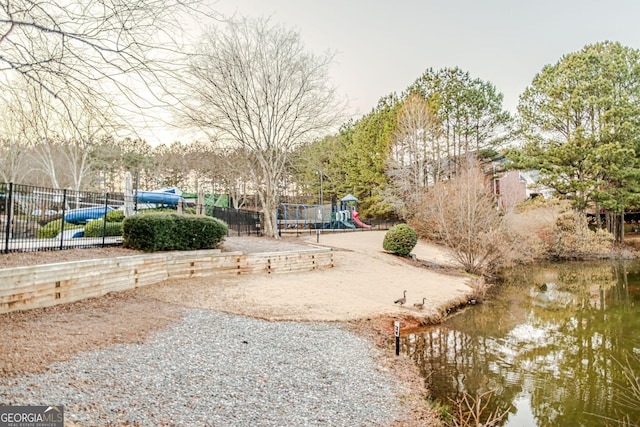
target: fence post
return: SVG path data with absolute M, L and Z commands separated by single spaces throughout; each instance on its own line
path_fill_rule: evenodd
M 137 215 L 138 211 L 138 199 L 139 175 L 139 171 L 137 171 L 135 175 L 135 188 L 132 194 L 134 198 L 134 211 Z
M 64 230 L 65 220 L 66 206 L 66 202 L 67 190 L 63 189 L 62 211 L 61 233 L 59 234 L 61 235 L 60 240 L 60 248 L 58 249 L 62 250 L 64 246 Z
M 9 252 L 10 231 L 12 219 L 13 203 L 13 183 L 9 182 L 9 191 L 8 198 L 6 202 L 5 209 L 6 214 L 5 239 L 5 253 Z
M 109 192 L 105 193 L 105 204 L 103 222 L 103 232 L 102 247 L 105 247 L 105 243 L 107 226 L 107 222 L 108 204 L 108 196 Z

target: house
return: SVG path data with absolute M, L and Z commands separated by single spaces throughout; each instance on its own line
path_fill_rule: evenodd
M 494 176 L 494 193 L 498 198 L 498 207 L 502 209 L 510 209 L 514 207 L 518 204 L 533 197 L 542 196 L 546 199 L 552 196 L 553 190 L 538 184 L 539 175 L 539 171 L 530 171 L 510 170 Z

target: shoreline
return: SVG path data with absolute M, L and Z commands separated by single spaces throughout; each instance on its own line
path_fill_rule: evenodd
M 223 281 L 197 280 L 167 282 L 121 293 L 60 306 L 0 316 L 0 324 L 12 344 L 0 349 L 0 378 L 6 382 L 25 372 L 46 372 L 53 361 L 65 363 L 76 355 L 105 350 L 124 343 L 144 343 L 182 319 L 190 310 L 203 310 L 238 315 L 248 319 L 262 319 L 269 322 L 322 323 L 331 324 L 364 338 L 380 351 L 375 364 L 398 380 L 396 394 L 402 406 L 402 415 L 387 426 L 391 427 L 406 426 L 439 425 L 438 418 L 425 400 L 428 392 L 416 364 L 406 355 L 395 356 L 393 349 L 393 321 L 403 321 L 401 333 L 421 324 L 443 319 L 445 315 L 442 311 L 465 302 L 470 290 L 467 276 L 442 274 L 440 268 L 425 268 L 381 251 L 382 232 L 368 231 L 330 236 L 323 234 L 318 245 L 313 234 L 305 239 L 288 239 L 275 245 L 315 245 L 332 247 L 336 252 L 336 267 L 300 274 L 277 274 L 266 276 L 245 276 Z M 417 259 L 429 264 L 455 268 L 439 248 L 427 245 L 416 247 Z M 265 240 L 229 239 L 228 244 L 273 244 Z M 402 308 L 392 302 L 407 289 L 407 302 Z M 48 342 L 48 352 L 33 353 L 34 344 Z M 424 311 L 414 308 L 413 303 L 421 300 L 424 295 L 429 295 Z

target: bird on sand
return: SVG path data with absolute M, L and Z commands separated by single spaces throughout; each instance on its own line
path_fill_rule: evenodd
M 398 299 L 394 301 L 394 304 L 400 304 L 401 306 L 405 304 L 406 302 L 406 290 L 404 290 L 403 293 L 403 297 Z
M 424 307 L 424 303 L 425 305 L 426 298 L 423 297 L 422 303 L 415 303 L 413 304 L 417 309 L 422 310 Z

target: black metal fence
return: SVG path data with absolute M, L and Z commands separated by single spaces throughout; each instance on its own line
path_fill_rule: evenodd
M 21 251 L 56 250 L 73 248 L 92 247 L 100 247 L 122 244 L 122 235 L 109 236 L 107 229 L 107 221 L 100 221 L 104 229 L 96 234 L 100 237 L 90 237 L 85 231 L 91 221 L 105 218 L 110 212 L 130 210 L 134 212 L 152 208 L 166 207 L 182 211 L 188 210 L 189 203 L 177 203 L 176 195 L 148 192 L 135 193 L 137 197 L 127 196 L 122 193 L 85 192 L 0 182 L 0 253 Z M 229 227 L 229 235 L 261 234 L 260 217 L 258 212 L 215 207 L 204 207 L 205 214 L 224 220 Z M 194 205 L 196 211 L 199 207 Z
M 206 207 L 206 214 L 215 218 L 223 220 L 228 226 L 228 235 L 262 235 L 261 217 L 259 212 L 244 210 L 237 210 L 232 208 L 216 207 Z

